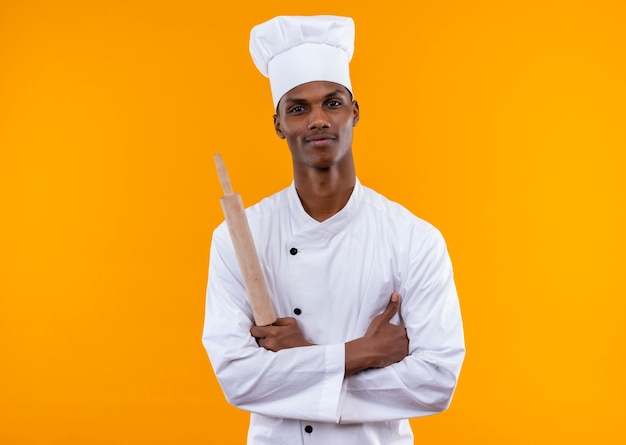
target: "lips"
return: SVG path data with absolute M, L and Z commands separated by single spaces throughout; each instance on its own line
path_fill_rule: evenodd
M 316 134 L 318 135 L 313 135 L 306 138 L 305 139 L 306 142 L 318 147 L 327 145 L 331 143 L 335 140 L 335 137 L 331 135 L 323 134 Z

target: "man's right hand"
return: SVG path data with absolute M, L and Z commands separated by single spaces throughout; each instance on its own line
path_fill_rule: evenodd
M 408 339 L 405 327 L 401 325 L 395 325 L 389 322 L 400 309 L 400 295 L 394 291 L 391 296 L 389 303 L 384 312 L 374 318 L 363 337 L 345 344 L 345 373 L 346 377 L 364 369 L 384 367 L 400 361 L 408 355 Z

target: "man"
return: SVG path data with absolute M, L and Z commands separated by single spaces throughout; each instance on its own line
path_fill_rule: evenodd
M 450 263 L 443 238 L 434 227 L 361 184 L 356 177 L 352 153 L 353 128 L 359 121 L 359 105 L 353 100 L 348 65 L 353 52 L 354 24 L 350 18 L 327 16 L 277 17 L 252 29 L 250 47 L 256 66 L 269 77 L 276 113 L 273 120 L 276 133 L 287 142 L 293 160 L 294 184 L 246 210 L 278 318 L 272 326 L 254 326 L 232 244 L 224 223 L 215 230 L 211 247 L 206 314 L 203 341 L 228 402 L 251 412 L 248 444 L 413 444 L 413 435 L 407 418 L 433 414 L 448 408 L 465 353 L 460 311 Z

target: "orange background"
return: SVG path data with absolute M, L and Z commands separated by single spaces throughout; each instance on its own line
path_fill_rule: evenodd
M 352 63 L 353 83 L 362 110 L 354 145 L 359 179 L 438 226 L 446 237 L 454 264 L 466 329 L 468 353 L 454 401 L 446 414 L 411 421 L 421 444 L 625 444 L 623 399 L 626 395 L 625 336 L 626 123 L 625 3 L 621 1 L 404 1 L 376 5 L 361 1 L 338 2 L 324 10 L 287 1 L 268 2 L 1 0 L 0 19 L 0 444 L 244 444 L 248 415 L 226 404 L 201 344 L 205 283 L 211 230 L 222 220 L 212 154 L 222 152 L 235 186 L 248 205 L 290 184 L 291 166 L 287 146 L 273 134 L 269 85 L 253 66 L 246 48 L 250 27 L 277 14 L 338 14 L 354 16 L 357 28 L 356 53 Z

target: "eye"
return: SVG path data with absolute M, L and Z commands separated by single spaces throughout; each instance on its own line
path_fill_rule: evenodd
M 342 105 L 341 101 L 334 99 L 332 99 L 327 102 L 327 106 L 331 108 L 337 108 L 341 106 Z
M 295 105 L 287 110 L 287 113 L 292 114 L 296 114 L 300 113 L 304 111 L 304 107 L 303 107 L 300 105 Z

